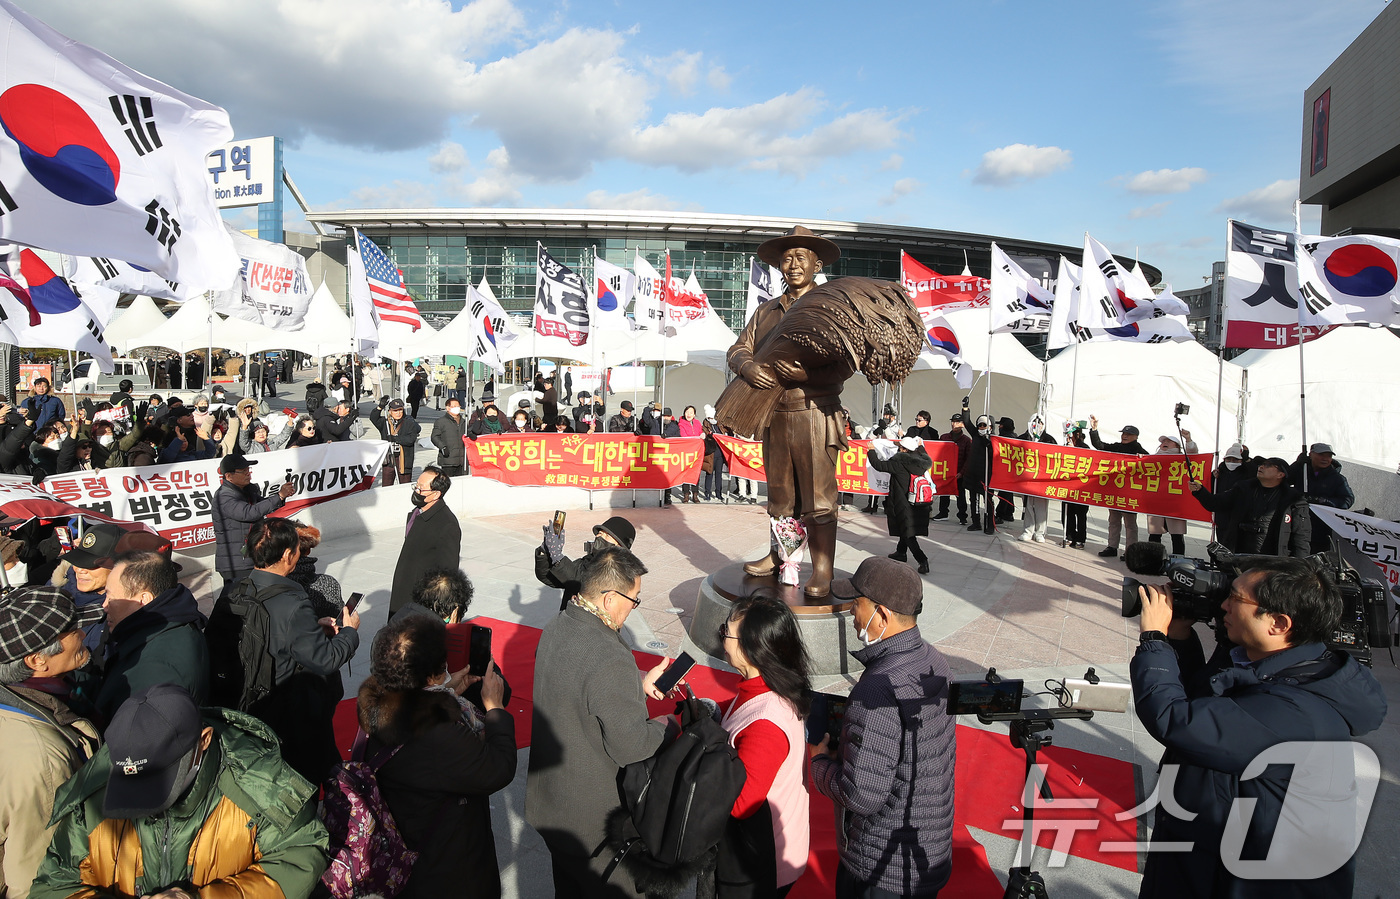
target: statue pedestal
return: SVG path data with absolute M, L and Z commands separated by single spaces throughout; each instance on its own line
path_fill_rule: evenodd
M 694 643 L 706 652 L 720 659 L 725 658 L 719 629 L 728 618 L 735 600 L 755 592 L 764 592 L 782 599 L 792 608 L 813 667 L 813 677 L 858 673 L 862 668 L 848 653 L 860 647 L 852 625 L 852 602 L 825 598 L 813 601 L 804 595 L 802 587 L 810 576 L 810 565 L 803 565 L 799 586 L 780 585 L 776 575 L 756 577 L 745 574 L 742 562 L 735 562 L 707 577 L 702 583 L 689 634 Z M 837 570 L 834 578 L 849 578 L 849 573 Z

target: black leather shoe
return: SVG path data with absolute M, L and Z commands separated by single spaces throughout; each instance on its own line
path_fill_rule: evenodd
M 1118 549 L 1115 547 L 1108 547 L 1098 553 L 1099 557 L 1113 558 L 1118 556 Z

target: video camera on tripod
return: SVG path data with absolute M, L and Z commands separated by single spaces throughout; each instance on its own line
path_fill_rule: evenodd
M 1209 561 L 1185 556 L 1168 555 L 1161 543 L 1141 542 L 1127 546 L 1124 557 L 1127 568 L 1136 574 L 1165 577 L 1170 581 L 1174 613 L 1203 622 L 1216 621 L 1221 613 L 1221 605 L 1230 592 L 1233 580 L 1264 560 L 1275 560 L 1277 556 L 1233 553 L 1218 542 L 1208 545 Z M 1328 571 L 1338 585 L 1343 605 L 1340 623 L 1326 644 L 1328 649 L 1348 653 L 1368 667 L 1372 665 L 1371 647 L 1388 646 L 1390 641 L 1385 584 L 1376 579 L 1364 577 L 1344 561 L 1334 542 L 1333 550 L 1308 557 L 1305 561 L 1316 571 Z M 1141 613 L 1140 580 L 1125 575 L 1122 586 L 1122 617 L 1137 617 Z
M 1008 722 L 1011 746 L 1023 750 L 1026 756 L 1026 774 L 1023 801 L 1025 815 L 1020 854 L 1023 865 L 1011 868 L 1003 899 L 1047 899 L 1048 893 L 1043 877 L 1033 870 L 1034 834 L 1034 798 L 1031 794 L 1037 769 L 1037 753 L 1043 747 L 1052 745 L 1055 721 L 1061 719 L 1089 720 L 1098 711 L 1125 712 L 1131 697 L 1131 685 L 1124 683 L 1103 683 L 1091 666 L 1082 679 L 1046 680 L 1046 693 L 1058 699 L 1058 707 L 1023 709 L 1024 681 L 1020 679 L 1004 679 L 991 667 L 983 680 L 963 680 L 949 682 L 948 715 L 976 715 L 981 723 Z M 1047 803 L 1054 800 L 1048 781 L 1041 777 L 1039 794 Z

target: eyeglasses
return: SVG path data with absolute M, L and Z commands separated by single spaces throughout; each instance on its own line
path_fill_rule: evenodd
M 721 625 L 720 634 L 723 639 L 738 639 L 738 635 L 730 634 L 728 630 L 728 621 Z
M 640 596 L 640 592 L 636 597 L 630 596 L 620 591 L 615 590 L 611 590 L 606 592 L 614 593 L 627 599 L 633 604 L 634 608 L 639 607 L 641 603 Z
M 1255 600 L 1251 599 L 1236 591 L 1233 591 L 1226 597 L 1226 601 L 1238 605 L 1248 605 L 1257 607 L 1261 604 Z

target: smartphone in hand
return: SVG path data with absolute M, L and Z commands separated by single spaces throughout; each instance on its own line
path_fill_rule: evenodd
M 563 534 L 566 517 L 566 512 L 561 510 L 556 510 L 552 522 L 552 527 L 554 535 L 559 535 Z
M 469 674 L 479 677 L 484 676 L 491 659 L 492 629 L 474 624 L 471 629 L 468 659 L 468 668 Z
M 682 652 L 662 674 L 657 680 L 654 685 L 657 690 L 664 695 L 670 692 L 676 685 L 694 665 L 695 661 L 687 653 Z

